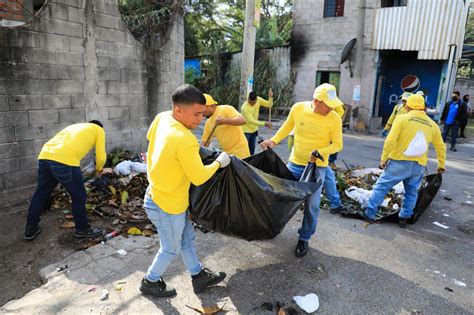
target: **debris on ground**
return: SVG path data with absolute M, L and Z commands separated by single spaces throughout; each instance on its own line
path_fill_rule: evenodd
M 221 306 L 218 306 L 217 304 L 215 305 L 214 305 L 206 307 L 201 306 L 199 307 L 194 307 L 187 305 L 185 306 L 201 314 L 210 315 L 216 314 L 221 311 L 222 311 L 225 304 Z
M 458 280 L 454 279 L 454 284 L 461 287 L 466 287 L 466 283 L 463 282 Z
M 448 201 L 452 201 L 452 197 L 448 196 L 445 196 L 444 199 Z
M 109 291 L 105 289 L 103 289 L 100 297 L 100 300 L 103 301 L 107 300 L 109 296 Z
M 55 270 L 58 272 L 60 272 L 65 270 L 70 267 L 68 265 L 64 265 L 59 267 Z
M 312 313 L 318 310 L 319 308 L 319 299 L 317 295 L 313 293 L 311 293 L 305 296 L 294 296 L 293 298 L 297 305 L 303 310 L 307 313 Z
M 436 221 L 434 222 L 433 223 L 433 224 L 440 227 L 444 229 L 449 229 L 449 226 L 447 226 Z
M 454 292 L 453 289 L 449 288 L 450 287 L 445 287 L 444 289 L 450 292 Z
M 122 255 L 120 256 L 125 256 L 129 253 L 124 249 L 119 249 L 118 251 L 117 249 L 117 254 Z

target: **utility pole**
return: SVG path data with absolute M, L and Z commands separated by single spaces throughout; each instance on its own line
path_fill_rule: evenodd
M 364 43 L 365 21 L 366 0 L 359 0 L 358 9 L 359 12 L 358 17 L 357 40 L 355 66 L 354 75 L 353 110 L 358 107 L 357 113 L 358 113 L 356 121 L 355 119 L 356 126 L 353 127 L 359 128 L 363 127 L 365 123 L 364 121 L 368 116 L 368 106 L 361 106 L 360 101 L 361 93 L 362 71 L 363 61 Z
M 237 109 L 240 110 L 240 105 L 247 99 L 247 95 L 253 88 L 254 57 L 255 55 L 256 27 L 254 23 L 256 15 L 256 0 L 246 0 L 246 8 L 243 45 L 241 75 L 240 87 L 239 104 L 237 105 Z

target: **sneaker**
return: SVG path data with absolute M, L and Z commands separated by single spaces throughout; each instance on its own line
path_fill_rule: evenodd
M 27 226 L 25 230 L 24 237 L 25 240 L 29 241 L 33 241 L 36 237 L 42 230 L 42 228 L 38 226 Z
M 213 272 L 206 268 L 203 268 L 200 273 L 194 276 L 192 276 L 192 283 L 194 290 L 195 293 L 200 293 L 207 289 L 210 286 L 215 285 L 219 283 L 225 279 L 226 275 L 225 273 L 221 272 L 217 273 L 213 273 Z
M 173 287 L 166 285 L 166 284 L 161 278 L 160 280 L 156 282 L 152 282 L 150 281 L 145 278 L 143 278 L 141 282 L 140 289 L 141 293 L 145 295 L 150 295 L 156 297 L 172 297 L 177 295 L 176 291 Z
M 300 240 L 299 239 L 295 250 L 295 256 L 298 258 L 304 257 L 307 254 L 308 250 L 308 241 Z
M 408 223 L 408 219 L 400 218 L 399 219 L 399 227 L 402 228 L 406 228 Z
M 343 206 L 338 206 L 340 207 L 330 209 L 330 213 L 333 214 L 337 214 L 346 210 Z
M 90 227 L 89 225 L 89 228 L 85 230 L 76 230 L 74 234 L 74 237 L 79 238 L 91 238 L 103 235 L 103 229 L 98 227 Z

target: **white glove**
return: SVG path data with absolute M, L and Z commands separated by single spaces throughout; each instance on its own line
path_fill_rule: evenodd
M 220 163 L 220 168 L 224 168 L 228 166 L 230 164 L 231 160 L 229 156 L 226 152 L 222 152 L 216 159 L 216 161 Z

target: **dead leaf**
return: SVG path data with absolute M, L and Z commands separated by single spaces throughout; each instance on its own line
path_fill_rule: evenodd
M 114 187 L 111 185 L 109 186 L 108 187 L 114 197 L 116 196 L 116 191 L 115 187 Z
M 152 230 L 146 229 L 147 230 L 143 230 L 142 233 L 143 236 L 151 236 L 155 234 Z
M 114 201 L 113 200 L 109 200 L 109 206 L 119 207 L 117 203 Z
M 122 191 L 121 196 L 121 204 L 122 206 L 126 204 L 129 198 L 129 195 L 127 191 Z
M 68 221 L 64 223 L 61 226 L 61 228 L 73 228 L 75 227 L 75 223 L 71 221 Z
M 71 220 L 75 217 L 71 214 L 66 214 L 65 213 L 64 218 L 68 220 Z
M 225 304 L 221 306 L 215 305 L 208 307 L 197 307 L 197 308 L 186 305 L 188 308 L 192 309 L 201 314 L 210 315 L 212 315 L 222 311 L 223 308 Z
M 103 168 L 102 173 L 105 174 L 113 174 L 113 169 L 111 168 Z

